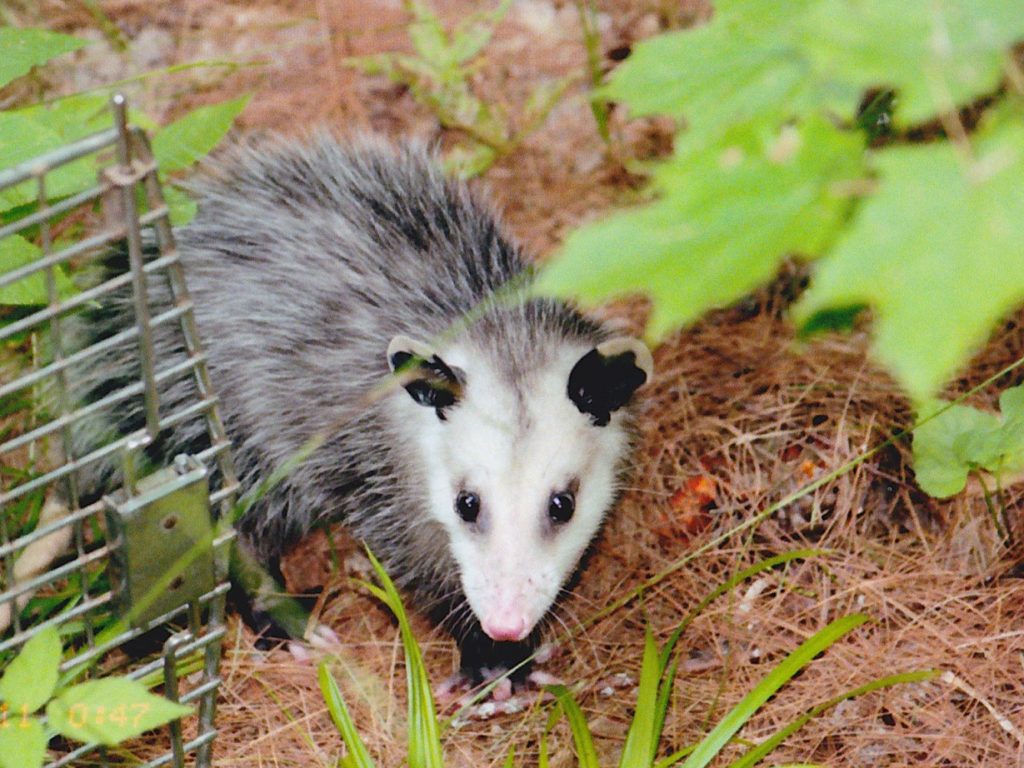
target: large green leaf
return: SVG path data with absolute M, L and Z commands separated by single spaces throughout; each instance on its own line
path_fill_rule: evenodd
M 36 718 L 27 718 L 12 715 L 8 713 L 0 729 L 0 768 L 40 768 L 45 760 L 47 739 L 41 724 Z
M 1000 400 L 1002 417 L 964 405 L 952 405 L 914 430 L 913 445 L 915 476 L 920 487 L 932 496 L 944 498 L 962 491 L 971 470 L 981 469 L 994 474 L 1024 472 L 1024 385 L 1003 391 Z M 921 408 L 920 415 L 927 418 L 948 404 L 940 401 L 930 401 Z
M 897 91 L 895 115 L 906 123 L 918 123 L 995 90 L 1001 80 L 1008 49 L 1014 42 L 1024 39 L 1024 0 L 817 0 L 799 17 L 798 45 L 812 63 L 816 79 L 862 90 L 889 86 Z M 856 103 L 847 103 L 847 116 L 852 116 Z
M 162 188 L 163 197 L 168 207 L 171 224 L 177 227 L 183 226 L 191 221 L 196 215 L 198 208 L 197 202 L 185 192 L 169 184 L 164 184 Z
M 19 653 L 6 667 L 0 680 L 0 697 L 6 705 L 9 713 L 22 715 L 34 712 L 40 708 L 50 699 L 57 684 L 59 663 L 63 652 L 57 628 L 48 627 L 27 641 Z
M 187 168 L 206 155 L 219 143 L 249 101 L 250 95 L 244 95 L 235 99 L 195 109 L 184 117 L 162 129 L 153 139 L 152 148 L 161 170 L 166 173 Z
M 42 153 L 60 146 L 61 138 L 56 132 L 23 115 L 12 112 L 0 112 L 0 169 L 6 169 L 33 158 Z M 27 204 L 35 200 L 37 195 L 35 184 L 31 181 L 16 186 L 0 190 L 0 211 Z
M 662 114 L 685 119 L 687 128 L 677 138 L 676 152 L 682 154 L 722 142 L 733 131 L 755 125 L 777 128 L 783 121 L 826 100 L 837 100 L 839 95 L 827 91 L 841 86 L 825 84 L 813 77 L 811 65 L 796 43 L 795 34 L 800 20 L 820 0 L 794 0 L 782 4 L 772 0 L 726 0 L 716 3 L 716 16 L 705 26 L 659 36 L 638 44 L 630 57 L 612 73 L 608 84 L 599 94 L 606 98 L 627 103 L 631 116 Z M 842 95 L 855 104 L 855 93 L 847 89 Z
M 614 71 L 601 96 L 626 103 L 632 115 L 663 114 L 686 119 L 687 128 L 678 139 L 684 144 L 700 147 L 740 125 L 754 123 L 773 127 L 789 118 L 826 107 L 852 119 L 861 94 L 869 89 L 887 87 L 897 89 L 896 116 L 906 122 L 921 122 L 956 105 L 962 105 L 997 88 L 1009 46 L 1024 38 L 1024 0 L 909 0 L 897 4 L 888 0 L 719 0 L 713 20 L 701 27 L 659 36 L 639 44 L 628 60 Z
M 103 93 L 84 93 L 64 97 L 48 103 L 35 105 L 16 110 L 8 114 L 19 115 L 42 125 L 60 137 L 62 143 L 69 143 L 78 139 L 112 126 L 112 118 L 109 109 L 109 97 Z
M 61 54 L 76 50 L 88 44 L 86 40 L 41 29 L 25 29 L 10 27 L 0 27 L 0 88 L 17 78 L 29 72 L 32 67 L 43 64 Z
M 618 214 L 572 233 L 560 255 L 540 274 L 537 287 L 540 292 L 576 296 L 591 302 L 633 292 L 649 291 L 655 302 L 649 333 L 656 338 L 673 327 L 695 319 L 706 310 L 731 303 L 774 275 L 781 258 L 794 251 L 809 256 L 820 254 L 842 222 L 850 201 L 840 193 L 841 184 L 860 177 L 864 152 L 861 137 L 838 130 L 816 118 L 796 127 L 788 127 L 766 143 L 755 133 L 720 154 L 707 155 L 698 162 L 674 162 L 660 167 L 654 179 L 660 198 L 649 206 Z
M 38 271 L 12 284 L 0 288 L 0 305 L 41 305 L 49 303 L 45 271 Z M 40 258 L 43 254 L 42 249 L 18 235 L 12 235 L 0 241 L 0 275 L 24 266 Z M 74 293 L 77 289 L 60 267 L 55 267 L 55 276 L 58 293 L 62 298 Z
M 819 263 L 812 285 L 794 311 L 799 322 L 813 323 L 817 313 L 866 304 L 874 308 L 874 353 L 918 401 L 932 395 L 985 340 L 1001 317 L 1024 301 L 1024 123 L 1009 108 L 978 135 L 970 157 L 949 143 L 890 148 L 874 158 L 880 177 L 879 191 L 866 202 L 833 253 Z
M 66 142 L 101 128 L 98 113 L 89 107 L 97 102 L 92 99 L 73 102 L 75 109 L 55 110 L 36 108 L 0 113 L 0 168 L 7 168 L 32 159 L 43 153 L 63 146 Z M 45 191 L 49 199 L 70 195 L 81 191 L 96 183 L 96 162 L 91 155 L 53 169 L 45 178 Z M 38 199 L 38 189 L 35 180 L 31 180 L 0 191 L 0 211 L 32 203 Z M 77 123 L 79 128 L 72 128 Z
M 141 683 L 124 678 L 105 678 L 79 684 L 64 690 L 49 703 L 46 710 L 50 725 L 61 734 L 74 740 L 111 746 L 175 719 L 187 716 L 192 710 L 148 691 Z

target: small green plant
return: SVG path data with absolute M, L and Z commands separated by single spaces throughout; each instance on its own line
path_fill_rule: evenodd
M 659 650 L 649 627 L 646 633 L 636 705 L 618 765 L 622 768 L 666 768 L 677 764 L 687 768 L 703 768 L 730 743 L 741 727 L 783 686 L 814 659 L 853 630 L 868 621 L 867 615 L 855 614 L 835 620 L 809 638 L 780 662 L 697 744 L 658 759 L 666 713 L 670 701 L 679 661 L 674 649 L 686 628 L 710 603 L 746 579 L 792 561 L 822 555 L 818 550 L 798 550 L 774 556 L 739 572 L 712 591 L 687 615 Z M 408 764 L 414 768 L 440 768 L 443 763 L 439 724 L 421 654 L 412 632 L 399 594 L 380 563 L 370 554 L 371 561 L 382 586 L 362 583 L 376 597 L 385 603 L 397 618 L 405 653 L 409 704 Z M 939 673 L 928 670 L 891 675 L 843 693 L 816 706 L 733 761 L 729 768 L 748 768 L 756 764 L 803 725 L 840 702 L 882 688 L 930 679 Z M 539 768 L 549 767 L 547 736 L 563 715 L 568 719 L 580 768 L 599 768 L 598 758 L 589 726 L 570 689 L 562 685 L 548 687 L 556 699 L 540 741 Z M 346 768 L 373 768 L 374 764 L 346 705 L 342 694 L 326 660 L 319 667 L 320 685 L 328 710 L 349 752 L 338 763 Z M 514 752 L 509 753 L 505 766 L 514 765 Z
M 416 101 L 431 111 L 445 128 L 457 131 L 465 136 L 466 141 L 452 150 L 445 160 L 449 168 L 464 177 L 472 177 L 483 172 L 498 160 L 512 152 L 542 123 L 575 77 L 567 77 L 539 84 L 518 111 L 521 117 L 515 121 L 500 103 L 487 103 L 476 94 L 472 81 L 482 62 L 483 51 L 511 6 L 511 0 L 503 0 L 494 10 L 482 10 L 471 14 L 457 24 L 449 35 L 436 13 L 425 0 L 405 0 L 405 7 L 412 17 L 407 32 L 416 54 L 388 53 L 347 58 L 347 64 L 367 74 L 385 76 L 393 82 L 406 86 Z
M 994 527 L 1001 539 L 1009 542 L 1011 529 L 1001 490 L 1009 483 L 1019 481 L 1024 470 L 1024 384 L 1003 391 L 999 398 L 1001 415 L 995 414 L 962 404 L 953 404 L 940 400 L 929 401 L 922 406 L 923 416 L 935 414 L 934 418 L 915 429 L 913 435 L 913 453 L 916 479 L 921 488 L 932 496 L 943 498 L 952 496 L 964 490 L 969 476 L 973 476 L 981 486 Z M 988 485 L 990 478 L 994 482 L 995 494 Z
M 580 20 L 582 38 L 587 57 L 587 73 L 591 90 L 590 105 L 598 133 L 607 146 L 612 141 L 609 126 L 609 103 L 604 99 L 599 97 L 598 93 L 603 81 L 601 43 L 596 10 L 593 0 L 577 0 L 577 8 Z
M 381 564 L 371 552 L 366 551 L 382 586 L 359 582 L 372 594 L 389 608 L 398 620 L 403 648 L 405 653 L 408 701 L 408 763 L 411 768 L 443 768 L 440 735 L 440 727 L 427 674 L 418 645 L 412 632 L 400 595 Z M 328 662 L 324 660 L 319 667 L 320 687 L 332 718 L 346 745 L 349 753 L 338 762 L 345 768 L 373 768 L 374 764 L 349 713 L 337 684 L 330 672 Z
M 57 628 L 48 627 L 27 641 L 17 656 L 6 666 L 0 679 L 0 768 L 40 768 L 45 760 L 48 740 L 57 735 L 79 742 L 114 746 L 154 728 L 191 714 L 192 709 L 152 693 L 140 682 L 118 677 L 111 677 L 70 685 L 61 683 L 59 667 L 63 655 Z M 45 706 L 45 720 L 40 716 Z
M 0 111 L 0 170 L 10 167 L 109 127 L 112 119 L 108 107 L 110 93 L 101 91 L 69 95 L 47 102 Z M 131 119 L 154 133 L 153 152 L 166 182 L 176 173 L 187 170 L 220 142 L 248 101 L 248 95 L 195 110 L 160 130 L 148 116 L 132 110 Z M 0 27 L 0 89 L 56 57 L 91 44 L 85 40 L 44 30 Z M 97 158 L 88 156 L 55 170 L 46 180 L 46 194 L 50 203 L 60 202 L 96 184 Z M 35 212 L 38 190 L 32 180 L 0 192 L 0 225 L 8 225 Z M 40 272 L 0 290 L 0 306 L 33 306 L 49 303 L 44 274 Z M 42 249 L 26 234 L 12 234 L 0 240 L 0 273 L 11 271 L 42 257 Z M 176 187 L 165 182 L 164 189 L 173 224 L 185 224 L 195 213 L 195 203 Z M 76 288 L 65 267 L 56 272 L 58 292 L 65 297 L 74 293 Z M 60 248 L 83 234 L 80 226 L 65 227 L 55 246 Z M 65 219 L 53 218 L 50 224 L 55 227 Z
M 864 614 L 853 614 L 833 621 L 799 646 L 769 672 L 738 704 L 734 706 L 698 744 L 680 749 L 661 759 L 656 758 L 678 660 L 665 667 L 680 636 L 675 633 L 659 652 L 652 635 L 647 631 L 635 712 L 618 764 L 619 768 L 651 767 L 662 768 L 678 765 L 684 768 L 704 768 L 729 745 L 738 731 L 783 686 L 816 657 L 848 633 L 869 620 Z M 936 676 L 937 672 L 926 670 L 888 676 L 847 692 L 818 705 L 759 744 L 751 746 L 741 757 L 729 763 L 729 768 L 748 768 L 756 764 L 807 722 L 844 700 L 892 685 L 920 682 Z M 569 721 L 580 768 L 599 768 L 591 734 L 580 709 L 567 688 L 559 686 L 553 688 L 558 704 L 548 723 L 548 731 L 563 712 Z M 542 740 L 540 768 L 548 768 L 546 737 Z

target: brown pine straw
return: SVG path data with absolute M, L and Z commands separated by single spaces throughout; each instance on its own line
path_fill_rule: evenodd
M 981 498 L 970 494 L 942 502 L 930 500 L 914 488 L 906 462 L 909 447 L 902 442 L 766 519 L 751 535 L 733 537 L 674 572 L 627 606 L 577 633 L 546 669 L 582 686 L 581 699 L 604 764 L 612 765 L 627 728 L 636 691 L 613 685 L 619 673 L 637 679 L 645 620 L 661 641 L 706 593 L 744 567 L 780 552 L 813 545 L 828 554 L 760 575 L 714 602 L 690 627 L 682 639 L 683 662 L 666 726 L 665 751 L 694 743 L 778 661 L 809 635 L 840 615 L 863 610 L 875 621 L 841 641 L 778 694 L 740 734 L 752 743 L 762 740 L 820 701 L 884 675 L 931 667 L 945 673 L 932 681 L 884 690 L 841 704 L 810 722 L 772 755 L 770 763 L 815 762 L 831 765 L 1018 765 L 1023 754 L 1024 586 L 1012 570 L 1017 558 L 996 538 Z M 775 294 L 766 290 L 754 305 L 720 314 L 672 340 L 658 351 L 659 379 L 649 393 L 636 474 L 578 589 L 558 613 L 571 628 L 680 558 L 791 492 L 878 444 L 908 422 L 906 407 L 887 378 L 863 361 L 863 335 L 797 348 L 784 323 L 774 315 Z M 226 699 L 221 708 L 217 765 L 328 764 L 340 746 L 316 690 L 315 670 L 278 651 L 267 656 L 253 651 L 247 631 L 238 629 L 226 662 Z M 330 581 L 320 617 L 351 643 L 346 652 L 378 678 L 367 703 L 342 673 L 338 676 L 379 765 L 401 765 L 404 746 L 404 680 L 396 630 L 381 607 L 349 587 L 340 572 Z M 533 765 L 546 714 L 539 706 L 523 713 L 464 725 L 445 736 L 450 765 L 500 765 L 513 743 L 522 765 Z M 670 498 L 689 476 L 713 476 L 718 493 L 710 527 L 689 541 L 664 526 Z M 451 643 L 418 622 L 428 668 L 436 681 L 452 671 L 455 655 Z M 974 364 L 969 386 L 1007 360 L 1019 339 L 1009 325 Z M 308 544 L 291 565 L 296 572 L 330 560 L 326 536 Z M 555 765 L 572 765 L 567 732 L 560 725 L 552 736 Z M 1004 498 L 1019 537 L 1021 491 L 1012 487 Z M 993 406 L 1000 383 L 971 400 Z M 744 751 L 739 745 L 726 751 L 733 759 Z
M 894 672 L 933 668 L 944 674 L 927 682 L 878 691 L 843 703 L 811 721 L 763 763 L 813 762 L 834 766 L 1024 766 L 1024 594 L 1020 484 L 1001 492 L 1017 545 L 999 540 L 977 485 L 949 501 L 930 500 L 913 483 L 909 442 L 901 440 L 773 514 L 754 528 L 711 547 L 622 608 L 576 633 L 544 668 L 576 685 L 604 766 L 614 764 L 629 722 L 636 691 L 621 683 L 637 677 L 647 622 L 660 642 L 706 594 L 740 570 L 779 553 L 813 545 L 828 553 L 762 574 L 718 599 L 693 622 L 679 644 L 684 658 L 666 722 L 664 753 L 698 741 L 785 653 L 838 616 L 864 610 L 874 621 L 840 641 L 779 692 L 738 735 L 754 743 L 767 737 L 820 701 Z M 550 634 L 577 626 L 685 556 L 891 437 L 910 423 L 909 407 L 891 380 L 869 362 L 866 330 L 800 344 L 782 316 L 801 284 L 802 270 L 788 267 L 771 288 L 669 339 L 656 351 L 657 378 L 646 394 L 635 473 L 579 585 L 558 611 Z M 274 129 L 297 132 L 316 122 L 454 142 L 403 89 L 338 66 L 344 56 L 408 49 L 401 3 L 304 0 L 186 0 L 171 4 L 105 0 L 102 8 L 130 35 L 155 31 L 171 39 L 159 66 L 230 55 L 269 63 L 233 70 L 198 71 L 132 89 L 133 104 L 169 120 L 191 107 L 256 91 L 241 123 L 246 132 Z M 573 227 L 617 205 L 636 201 L 639 182 L 618 160 L 661 156 L 671 149 L 672 121 L 625 122 L 622 110 L 612 110 L 612 148 L 599 142 L 581 84 L 516 155 L 487 172 L 487 182 L 516 235 L 534 252 L 549 253 Z M 215 758 L 216 767 L 333 766 L 343 749 L 317 689 L 315 667 L 280 651 L 256 651 L 251 634 L 232 619 L 226 646 Z M 336 533 L 311 537 L 285 564 L 294 589 L 324 584 L 318 615 L 345 640 L 349 669 L 335 672 L 378 766 L 404 764 L 404 674 L 396 628 L 383 608 L 347 583 L 357 549 Z M 538 80 L 584 71 L 570 3 L 517 2 L 495 37 L 473 86 L 512 112 Z M 467 723 L 444 737 L 448 766 L 500 766 L 514 744 L 519 765 L 534 765 L 547 711 L 535 706 L 515 715 Z M 612 0 L 599 3 L 605 66 L 659 26 L 707 16 L 707 3 Z M 966 391 L 1024 355 L 1023 315 L 1009 320 L 949 392 Z M 17 11 L 20 24 L 45 22 L 68 33 L 90 27 L 88 16 L 75 4 L 46 0 Z M 87 53 L 65 69 L 46 70 L 65 91 L 109 81 L 110 58 Z M 416 621 L 431 679 L 441 680 L 454 669 L 452 642 Z M 714 480 L 714 507 L 704 519 L 684 493 L 694 477 Z M 1019 370 L 968 398 L 974 406 L 996 409 L 998 391 L 1024 380 Z M 563 723 L 551 735 L 552 766 L 575 765 Z M 451 23 L 479 5 L 466 0 L 436 2 Z M 130 752 L 144 758 L 164 750 L 165 738 L 131 744 Z M 636 331 L 645 307 L 626 303 L 615 311 Z M 726 749 L 726 760 L 744 752 L 738 744 Z

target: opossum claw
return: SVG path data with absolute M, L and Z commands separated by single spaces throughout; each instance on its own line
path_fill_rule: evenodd
M 445 707 L 461 697 L 464 692 L 469 689 L 470 685 L 469 679 L 463 672 L 455 672 L 433 687 L 433 694 L 436 702 L 443 707 Z

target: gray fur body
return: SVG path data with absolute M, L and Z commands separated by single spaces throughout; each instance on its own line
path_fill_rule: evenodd
M 243 490 L 266 477 L 325 427 L 336 427 L 328 441 L 249 511 L 238 527 L 243 540 L 268 564 L 320 520 L 341 520 L 382 559 L 392 576 L 416 596 L 418 607 L 438 615 L 467 612 L 445 530 L 426 510 L 425 478 L 415 432 L 393 407 L 394 399 L 408 396 L 398 388 L 377 398 L 367 396 L 388 379 L 387 341 L 401 333 L 432 340 L 448 332 L 496 291 L 524 279 L 525 264 L 518 248 L 502 235 L 491 211 L 462 184 L 445 178 L 427 151 L 416 148 L 397 150 L 370 142 L 351 148 L 323 135 L 305 146 L 281 143 L 237 150 L 219 164 L 219 171 L 198 184 L 199 215 L 177 234 L 177 242 Z M 492 302 L 479 318 L 457 330 L 488 356 L 488 365 L 517 398 L 530 398 L 530 373 L 566 347 L 594 347 L 609 334 L 562 303 L 527 299 L 519 286 L 512 289 L 513 301 Z M 105 359 L 103 367 L 78 372 L 87 389 L 103 380 L 137 377 L 134 349 L 126 349 Z M 143 425 L 141 402 L 118 414 L 118 424 L 85 423 L 76 433 L 80 454 L 104 429 L 137 429 Z M 192 450 L 206 438 L 199 422 L 170 434 L 157 448 L 164 457 Z M 182 359 L 185 350 L 169 325 L 156 336 L 158 369 Z M 185 378 L 162 391 L 163 409 L 168 412 L 195 398 L 194 384 Z M 116 470 L 108 465 L 83 480 L 94 489 L 116 480 Z M 103 313 L 103 323 L 121 327 L 131 322 L 126 302 L 119 311 Z M 155 280 L 150 287 L 156 311 L 170 299 Z M 79 331 L 92 338 L 108 331 L 85 327 Z

